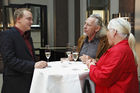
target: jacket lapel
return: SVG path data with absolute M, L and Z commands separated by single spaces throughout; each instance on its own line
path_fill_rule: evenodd
M 105 47 L 106 43 L 104 37 L 100 39 L 98 47 L 96 54 L 97 59 L 99 55 L 104 47 Z
M 31 55 L 27 46 L 23 38 L 20 34 L 18 30 L 17 29 L 13 27 L 12 30 L 12 31 L 16 32 L 14 34 L 16 35 L 17 39 L 19 39 L 20 42 L 17 42 L 22 45 L 20 46 L 23 46 L 28 54 L 32 57 L 32 55 Z

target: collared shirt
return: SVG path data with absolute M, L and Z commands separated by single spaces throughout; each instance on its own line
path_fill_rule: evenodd
M 32 56 L 33 60 L 34 59 L 33 54 L 32 47 L 29 41 L 29 37 L 27 33 L 25 33 L 19 29 L 20 28 L 15 27 L 20 33 L 20 34 L 23 38 L 29 51 Z
M 98 38 L 92 38 L 94 39 L 89 42 L 88 41 L 88 37 L 86 37 L 86 38 L 81 49 L 79 57 L 80 56 L 82 56 L 84 54 L 89 56 L 93 58 L 97 57 L 96 56 L 97 48 L 98 48 L 99 40 Z

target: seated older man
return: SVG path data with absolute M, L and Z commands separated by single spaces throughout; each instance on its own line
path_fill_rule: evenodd
M 106 35 L 106 28 L 103 23 L 102 20 L 102 19 L 99 15 L 95 14 L 90 15 L 85 22 L 84 29 L 84 31 L 86 35 L 81 36 L 78 41 L 78 47 L 77 51 L 79 52 L 80 59 L 82 62 L 86 62 L 88 59 L 92 58 L 98 60 L 106 50 L 110 47 L 108 43 L 108 41 Z

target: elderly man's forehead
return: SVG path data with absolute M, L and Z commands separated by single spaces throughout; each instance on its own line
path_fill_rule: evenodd
M 86 19 L 86 23 L 87 21 L 91 22 L 95 22 L 96 19 L 91 17 L 90 17 Z

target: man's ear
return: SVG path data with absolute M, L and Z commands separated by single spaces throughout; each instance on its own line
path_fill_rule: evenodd
M 101 27 L 100 26 L 96 26 L 95 31 L 98 32 L 99 31 Z
M 19 16 L 17 19 L 16 17 L 16 22 L 20 20 Z

